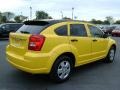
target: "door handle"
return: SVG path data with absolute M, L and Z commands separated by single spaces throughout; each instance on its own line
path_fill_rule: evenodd
M 93 42 L 97 42 L 97 39 L 93 39 Z
M 72 39 L 71 42 L 77 42 L 79 40 L 75 39 Z

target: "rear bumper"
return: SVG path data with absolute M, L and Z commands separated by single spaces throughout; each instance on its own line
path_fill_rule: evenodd
M 19 56 L 12 53 L 8 51 L 6 53 L 8 62 L 14 66 L 14 67 L 23 71 L 28 72 L 34 74 L 48 74 L 50 71 L 52 66 L 50 65 L 52 65 L 50 61 L 50 56 L 46 54 L 42 54 L 42 55 L 37 53 L 37 54 L 30 53 L 26 53 L 24 56 L 24 57 Z M 40 55 L 42 56 L 39 56 Z

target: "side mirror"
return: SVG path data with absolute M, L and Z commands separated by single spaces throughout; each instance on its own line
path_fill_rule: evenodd
M 109 37 L 109 35 L 105 33 L 104 32 L 103 38 L 105 38 Z

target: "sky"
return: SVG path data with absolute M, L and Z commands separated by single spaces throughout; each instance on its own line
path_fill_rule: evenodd
M 66 16 L 71 18 L 72 16 L 72 7 L 74 7 L 74 16 L 77 17 L 78 20 L 90 20 L 94 18 L 98 20 L 99 19 L 104 20 L 106 16 L 110 16 L 114 17 L 115 20 L 120 19 L 120 0 L 0 0 L 0 11 L 3 12 L 9 11 L 15 13 L 16 15 L 20 15 L 21 14 L 25 16 L 30 16 L 30 5 L 32 8 L 32 18 L 35 18 L 35 12 L 39 10 L 42 10 L 46 12 L 55 19 L 61 19 L 61 10 L 63 13 L 64 18 Z

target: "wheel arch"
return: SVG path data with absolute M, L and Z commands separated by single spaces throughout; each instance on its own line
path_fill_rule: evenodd
M 71 57 L 73 59 L 71 59 L 73 63 L 73 67 L 75 67 L 76 60 L 75 55 L 71 52 L 65 52 L 63 53 L 62 53 L 58 56 L 57 56 L 52 65 L 50 72 L 51 72 L 56 61 L 59 57 L 64 55 L 67 56 Z
M 76 59 L 75 60 L 75 55 L 71 52 L 65 52 L 63 53 L 56 58 L 56 59 L 63 55 L 68 56 L 71 58 L 72 58 L 73 65 L 75 65 Z
M 107 56 L 111 47 L 114 47 L 116 52 L 116 46 L 117 48 L 116 43 L 111 43 L 108 47 L 106 55 Z
M 116 51 L 116 44 L 113 44 L 110 46 L 115 48 Z

